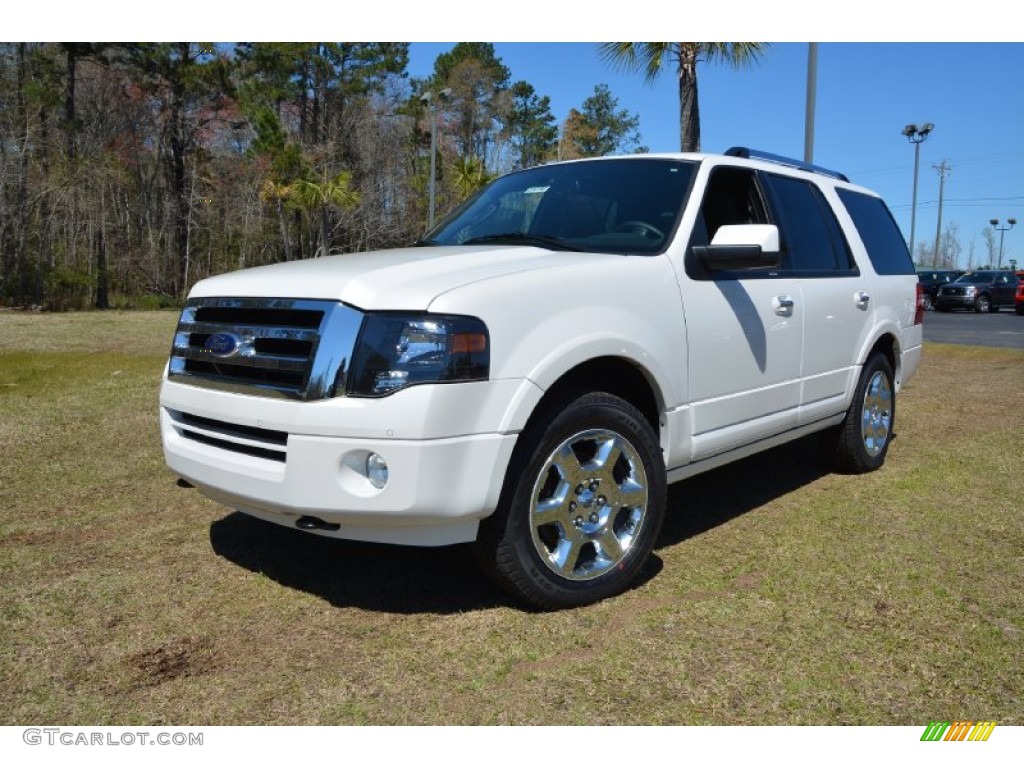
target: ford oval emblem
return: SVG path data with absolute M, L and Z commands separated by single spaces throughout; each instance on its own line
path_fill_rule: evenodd
M 206 345 L 209 351 L 216 356 L 225 357 L 232 355 L 237 351 L 240 343 L 239 337 L 234 334 L 225 332 L 219 332 L 209 336 L 207 340 Z

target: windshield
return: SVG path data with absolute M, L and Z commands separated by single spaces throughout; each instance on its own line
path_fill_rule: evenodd
M 499 178 L 439 224 L 422 242 L 430 245 L 517 244 L 538 246 L 551 249 L 614 253 L 658 253 L 664 250 L 679 220 L 695 166 L 692 162 L 639 157 L 566 163 L 530 169 Z
M 984 283 L 993 282 L 995 278 L 995 272 L 990 272 L 979 271 L 977 272 L 968 272 L 959 277 L 955 282 L 962 283 Z

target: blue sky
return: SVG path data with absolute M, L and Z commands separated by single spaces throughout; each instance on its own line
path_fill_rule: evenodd
M 1015 257 L 1024 269 L 1024 104 L 1019 86 L 1024 72 L 1024 43 L 823 43 L 819 45 L 814 161 L 845 173 L 854 181 L 883 194 L 908 239 L 910 230 L 914 150 L 901 131 L 907 123 L 935 123 L 935 130 L 921 146 L 916 241 L 934 243 L 938 214 L 939 174 L 933 167 L 946 159 L 951 167 L 944 191 L 943 230 L 950 221 L 958 225 L 963 251 L 960 262 L 966 266 L 971 240 L 975 248 L 975 264 L 988 260 L 981 232 L 991 218 L 1016 218 L 1023 223 L 1005 233 L 1004 260 Z M 807 43 L 776 43 L 757 67 L 738 71 L 717 65 L 704 66 L 699 73 L 703 150 L 717 152 L 738 144 L 800 158 L 803 154 L 807 61 Z M 596 83 L 607 83 L 621 106 L 640 116 L 643 141 L 653 151 L 678 151 L 678 102 L 674 77 L 668 76 L 649 86 L 641 76 L 619 73 L 600 60 L 595 43 L 496 43 L 496 52 L 511 71 L 513 80 L 524 79 L 552 100 L 552 109 L 559 121 L 591 94 Z M 415 43 L 411 46 L 409 75 L 423 77 L 432 72 L 434 59 L 455 43 Z

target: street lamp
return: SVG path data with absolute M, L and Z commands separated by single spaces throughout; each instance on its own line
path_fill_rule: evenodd
M 999 219 L 990 219 L 990 223 L 996 231 L 1000 231 L 1000 245 L 997 269 L 1001 269 L 1001 265 L 1003 254 L 1003 245 L 1005 232 L 1013 228 L 1013 227 L 1017 222 L 1015 218 L 1008 218 L 1006 222 L 1009 226 L 999 227 Z
M 431 157 L 429 186 L 429 208 L 428 229 L 433 229 L 435 221 L 435 195 L 437 140 L 437 105 L 435 101 L 435 95 L 428 90 L 419 99 L 426 104 L 431 116 Z M 437 96 L 442 101 L 446 101 L 451 93 L 451 88 L 444 88 L 438 92 Z
M 935 127 L 933 123 L 927 123 L 921 126 L 907 124 L 901 133 L 915 146 L 915 156 L 911 227 L 910 248 L 911 257 L 914 258 L 916 218 L 916 211 L 919 165 L 919 149 L 921 144 Z

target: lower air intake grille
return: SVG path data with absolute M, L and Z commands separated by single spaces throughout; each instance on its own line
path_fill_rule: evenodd
M 169 411 L 174 428 L 184 438 L 234 452 L 282 462 L 286 461 L 287 440 L 288 436 L 286 432 L 232 424 L 178 411 Z

